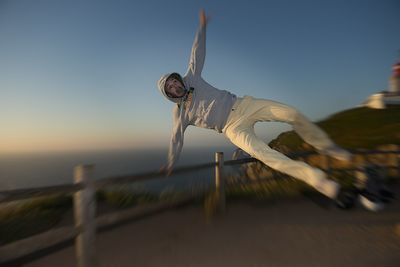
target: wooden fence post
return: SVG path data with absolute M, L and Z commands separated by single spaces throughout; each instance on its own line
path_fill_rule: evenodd
M 397 148 L 397 154 L 396 152 L 397 160 L 396 162 L 397 166 L 397 174 L 400 178 L 400 145 L 398 145 Z
M 392 150 L 395 151 L 392 157 L 393 157 L 393 162 L 394 172 L 393 172 L 395 177 L 400 177 L 400 146 L 398 145 L 394 145 Z
M 322 163 L 321 161 L 322 167 L 325 171 L 328 176 L 332 175 L 331 174 L 331 169 L 330 160 L 329 156 L 325 155 L 320 156 L 322 157 Z
M 223 152 L 216 152 L 215 157 L 216 164 L 215 171 L 215 182 L 217 198 L 218 199 L 217 204 L 217 210 L 221 213 L 225 212 L 226 204 L 225 187 L 224 170 L 223 172 L 224 164 L 224 159 Z
M 354 159 L 354 167 L 357 168 L 361 168 L 365 165 L 368 164 L 368 159 L 365 155 L 365 153 L 364 151 L 360 151 L 356 153 L 358 154 L 354 154 L 353 161 Z
M 83 184 L 83 189 L 74 193 L 74 205 L 75 227 L 79 229 L 80 231 L 75 240 L 75 247 L 78 267 L 90 267 L 97 266 L 96 250 L 95 245 L 95 236 L 96 232 L 95 213 L 96 207 L 95 188 L 93 179 L 94 165 L 77 165 L 74 170 L 74 182 Z

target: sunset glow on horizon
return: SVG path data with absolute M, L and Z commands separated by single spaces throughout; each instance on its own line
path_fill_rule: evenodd
M 207 54 L 203 74 L 204 79 L 217 88 L 228 90 L 240 96 L 248 95 L 280 101 L 296 107 L 312 120 L 319 120 L 339 111 L 357 106 L 372 93 L 386 89 L 388 79 L 400 45 L 398 30 L 400 5 L 399 1 L 290 1 L 258 1 L 251 3 L 224 1 L 170 1 L 152 0 L 145 3 L 98 1 L 26 1 L 5 1 L 0 3 L 0 74 L 0 117 L 1 127 L 0 154 L 47 151 L 113 149 L 168 148 L 172 124 L 171 112 L 173 105 L 165 100 L 157 90 L 156 83 L 161 74 L 173 71 L 185 73 L 195 32 L 198 26 L 198 11 L 203 7 L 212 18 L 207 30 Z M 189 129 L 184 146 L 219 145 L 231 145 L 223 136 L 213 131 Z M 268 125 L 259 127 L 261 135 L 269 140 L 283 128 Z

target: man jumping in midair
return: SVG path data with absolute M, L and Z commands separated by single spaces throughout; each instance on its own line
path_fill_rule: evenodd
M 201 128 L 212 129 L 224 134 L 233 144 L 270 167 L 276 170 L 301 180 L 312 186 L 327 197 L 334 199 L 339 207 L 346 208 L 351 205 L 353 200 L 344 194 L 338 183 L 327 178 L 326 174 L 321 170 L 313 167 L 301 161 L 292 160 L 281 153 L 272 149 L 254 133 L 254 126 L 256 122 L 276 121 L 291 124 L 296 132 L 306 141 L 322 153 L 340 160 L 350 160 L 352 155 L 338 146 L 317 126 L 311 122 L 295 108 L 272 100 L 254 98 L 250 96 L 238 97 L 230 92 L 213 87 L 204 80 L 201 75 L 205 59 L 206 43 L 206 33 L 207 19 L 205 13 L 202 9 L 200 15 L 200 26 L 195 38 L 187 72 L 183 77 L 176 72 L 164 75 L 158 80 L 158 88 L 165 97 L 176 104 L 173 110 L 173 131 L 169 149 L 168 162 L 165 171 L 170 174 L 181 152 L 184 140 L 184 132 L 190 124 Z

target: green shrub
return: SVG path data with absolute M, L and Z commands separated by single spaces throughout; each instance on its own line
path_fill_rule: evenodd
M 18 240 L 33 235 L 40 233 L 54 226 L 61 220 L 63 215 L 72 205 L 72 198 L 69 196 L 64 196 L 56 195 L 58 196 L 42 197 L 30 200 L 26 200 L 11 204 L 0 208 L 0 244 L 4 244 Z
M 97 199 L 100 201 L 104 201 L 119 208 L 126 208 L 141 204 L 150 203 L 156 201 L 157 197 L 146 192 L 141 192 L 139 193 L 130 191 L 129 189 L 123 188 L 116 188 L 109 190 L 102 190 L 97 193 Z

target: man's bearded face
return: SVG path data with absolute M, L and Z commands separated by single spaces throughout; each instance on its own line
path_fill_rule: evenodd
M 172 78 L 168 78 L 165 85 L 165 91 L 168 96 L 172 98 L 179 98 L 184 96 L 186 92 L 184 87 L 182 83 L 178 80 L 176 78 L 170 77 Z

